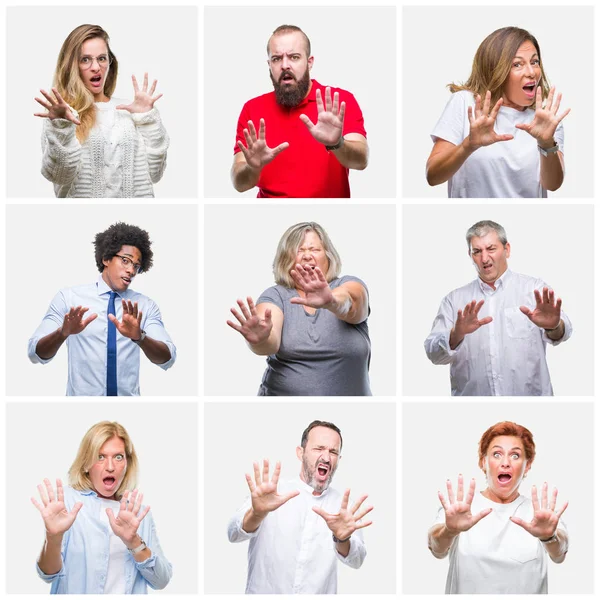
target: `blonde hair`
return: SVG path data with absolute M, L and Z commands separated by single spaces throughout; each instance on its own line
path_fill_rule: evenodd
M 110 98 L 115 90 L 118 72 L 118 62 L 109 45 L 109 36 L 100 26 L 84 24 L 73 30 L 64 41 L 59 54 L 54 75 L 53 85 L 69 105 L 78 112 L 80 123 L 76 128 L 77 139 L 81 142 L 86 140 L 95 123 L 96 113 L 93 94 L 86 88 L 80 76 L 79 67 L 81 48 L 84 42 L 90 39 L 97 38 L 103 39 L 107 46 L 110 64 L 104 87 L 104 94 Z
M 548 96 L 549 84 L 544 71 L 540 48 L 536 38 L 527 31 L 516 27 L 506 27 L 497 30 L 486 37 L 478 48 L 473 61 L 472 69 L 469 79 L 463 84 L 451 83 L 447 86 L 452 93 L 464 90 L 471 91 L 475 96 L 480 95 L 483 99 L 487 91 L 491 91 L 491 107 L 503 96 L 504 87 L 512 68 L 513 60 L 520 46 L 527 41 L 531 42 L 535 47 L 540 63 L 541 78 L 539 84 L 542 91 L 542 100 Z M 535 101 L 531 106 L 535 110 Z
M 103 421 L 92 426 L 87 432 L 81 441 L 77 455 L 69 470 L 68 477 L 69 485 L 76 490 L 83 491 L 94 490 L 89 474 L 90 468 L 97 462 L 101 447 L 109 440 L 116 436 L 124 441 L 127 464 L 125 475 L 121 484 L 115 493 L 115 498 L 120 499 L 126 489 L 133 490 L 136 486 L 138 474 L 138 459 L 132 442 L 125 428 L 117 422 Z
M 290 289 L 295 288 L 295 283 L 290 274 L 290 270 L 294 267 L 298 250 L 306 234 L 312 231 L 319 237 L 328 260 L 329 266 L 325 276 L 328 282 L 338 277 L 341 271 L 341 259 L 325 230 L 316 222 L 301 222 L 288 228 L 279 241 L 273 265 L 273 271 L 276 283 Z

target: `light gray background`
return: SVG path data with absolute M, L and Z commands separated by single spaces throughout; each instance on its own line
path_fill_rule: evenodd
M 566 176 L 564 183 L 556 193 L 548 193 L 560 197 L 589 197 L 593 195 L 594 139 L 590 133 L 594 128 L 594 115 L 590 108 L 594 103 L 593 10 L 591 6 L 498 6 L 404 7 L 402 17 L 403 71 L 403 196 L 408 197 L 447 197 L 447 182 L 431 188 L 425 180 L 425 164 L 433 146 L 430 134 L 451 95 L 446 85 L 452 82 L 463 82 L 468 79 L 475 53 L 480 43 L 493 31 L 502 27 L 515 26 L 528 30 L 539 42 L 546 75 L 563 95 L 561 111 L 571 107 L 571 113 L 564 119 Z
M 69 468 L 74 460 L 81 440 L 88 429 L 96 423 L 105 420 L 118 421 L 126 428 L 134 444 L 140 465 L 139 489 L 144 493 L 145 504 L 150 504 L 163 553 L 173 565 L 173 578 L 163 593 L 197 593 L 198 543 L 197 539 L 198 449 L 198 411 L 195 403 L 146 403 L 142 411 L 138 403 L 92 402 L 57 403 L 8 403 L 6 413 L 6 473 L 9 492 L 6 497 L 7 525 L 6 545 L 8 593 L 48 594 L 50 587 L 37 576 L 35 565 L 44 537 L 43 520 L 29 498 L 33 496 L 40 501 L 36 486 L 47 477 L 54 485 L 58 477 L 67 485 Z
M 252 463 L 267 458 L 274 465 L 279 460 L 282 466 L 281 479 L 292 479 L 298 476 L 301 464 L 294 453 L 303 431 L 314 419 L 334 422 L 341 430 L 343 438 L 342 456 L 331 486 L 341 492 L 350 487 L 352 498 L 368 493 L 366 504 L 373 506 L 372 525 L 364 529 L 367 557 L 358 571 L 339 564 L 338 569 L 338 592 L 342 594 L 395 594 L 396 570 L 395 550 L 396 546 L 396 403 L 358 402 L 332 403 L 210 403 L 205 404 L 204 436 L 206 493 L 204 501 L 205 553 L 205 594 L 245 592 L 248 543 L 231 544 L 227 538 L 227 523 L 249 494 L 244 474 L 252 472 Z M 218 481 L 218 494 L 213 487 Z
M 442 298 L 451 291 L 468 283 L 478 276 L 469 255 L 465 237 L 467 229 L 478 220 L 491 219 L 504 226 L 511 246 L 511 256 L 507 261 L 511 270 L 540 278 L 547 282 L 563 301 L 563 308 L 573 324 L 573 336 L 563 345 L 547 348 L 547 358 L 555 395 L 593 395 L 594 309 L 593 207 L 589 205 L 546 205 L 542 208 L 535 204 L 473 205 L 405 205 L 403 212 L 403 389 L 404 395 L 450 395 L 449 366 L 433 365 L 426 356 L 423 344 L 430 331 Z
M 197 195 L 198 150 L 197 146 L 198 98 L 197 54 L 198 34 L 196 7 L 137 6 L 37 7 L 12 7 L 7 10 L 7 89 L 12 91 L 7 96 L 7 196 L 12 197 L 54 197 L 53 185 L 41 175 L 41 146 L 42 118 L 32 116 L 42 108 L 34 99 L 41 89 L 50 90 L 59 51 L 68 34 L 76 27 L 85 23 L 99 24 L 110 36 L 112 49 L 119 61 L 119 75 L 114 97 L 125 100 L 133 99 L 132 74 L 142 83 L 144 72 L 148 72 L 150 81 L 158 79 L 157 92 L 165 95 L 155 104 L 170 138 L 167 167 L 162 180 L 153 187 L 156 197 L 193 197 Z
M 143 207 L 111 204 L 89 204 L 85 205 L 7 205 L 6 304 L 7 323 L 6 330 L 7 395 L 44 396 L 65 395 L 67 379 L 67 347 L 63 346 L 52 361 L 45 365 L 31 363 L 27 355 L 27 343 L 44 316 L 53 297 L 62 288 L 95 282 L 99 275 L 95 263 L 93 242 L 95 235 L 118 221 L 136 225 L 149 232 L 154 254 L 154 264 L 150 272 L 137 275 L 130 288 L 151 297 L 158 304 L 165 326 L 177 348 L 177 360 L 169 370 L 163 371 L 140 353 L 140 386 L 142 395 L 197 395 L 198 344 L 197 339 L 198 299 L 198 211 L 195 205 L 147 205 Z
M 249 350 L 243 337 L 226 324 L 227 319 L 235 320 L 229 311 L 239 297 L 245 300 L 249 294 L 256 301 L 263 291 L 274 284 L 272 265 L 279 239 L 290 225 L 304 221 L 315 221 L 324 227 L 342 259 L 342 275 L 354 275 L 363 280 L 368 287 L 371 311 L 368 322 L 372 347 L 370 370 L 371 387 L 373 395 L 395 395 L 395 369 L 396 211 L 395 205 L 298 205 L 262 204 L 251 206 L 205 205 L 205 252 L 205 394 L 210 395 L 256 395 L 266 366 L 266 357 L 255 355 Z
M 458 474 L 462 473 L 467 482 L 474 476 L 477 482 L 476 493 L 486 488 L 485 478 L 478 466 L 478 443 L 481 436 L 489 427 L 500 421 L 509 420 L 525 426 L 532 432 L 536 446 L 536 456 L 531 469 L 520 488 L 522 494 L 531 498 L 531 486 L 535 484 L 539 490 L 545 480 L 551 488 L 558 488 L 558 504 L 570 503 L 563 517 L 569 530 L 570 546 L 565 563 L 557 565 L 549 561 L 548 578 L 549 592 L 554 594 L 593 593 L 594 551 L 594 517 L 593 412 L 591 403 L 555 403 L 509 402 L 484 404 L 451 402 L 447 403 L 406 403 L 403 407 L 402 443 L 403 457 L 403 594 L 440 594 L 444 592 L 448 566 L 448 559 L 439 560 L 433 557 L 427 547 L 426 533 L 433 524 L 439 507 L 438 490 L 446 492 L 445 481 L 450 478 L 456 490 Z
M 204 18 L 205 79 L 204 116 L 205 133 L 204 192 L 206 197 L 257 197 L 257 187 L 242 194 L 234 190 L 229 174 L 233 159 L 237 122 L 244 103 L 253 98 L 273 91 L 267 63 L 266 44 L 273 30 L 283 24 L 297 25 L 308 35 L 315 60 L 310 76 L 323 84 L 348 90 L 354 95 L 363 113 L 370 150 L 369 166 L 363 171 L 350 171 L 351 193 L 353 197 L 394 197 L 396 180 L 396 7 L 325 6 L 301 7 L 257 6 L 205 7 Z

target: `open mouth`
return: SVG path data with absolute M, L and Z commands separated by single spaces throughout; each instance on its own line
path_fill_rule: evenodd
M 103 484 L 104 484 L 106 488 L 110 489 L 114 487 L 116 483 L 116 479 L 113 477 L 108 476 L 110 477 L 107 477 L 103 478 Z
M 498 479 L 500 483 L 507 483 L 511 481 L 512 477 L 509 473 L 502 473 L 498 475 Z
M 121 277 L 122 281 L 127 285 L 130 285 L 131 282 L 131 278 L 125 277 Z
M 326 479 L 330 471 L 330 469 L 328 465 L 322 463 L 317 466 L 317 472 L 321 479 Z
M 522 87 L 525 93 L 529 98 L 533 98 L 535 95 L 536 88 L 536 84 L 535 82 L 531 82 Z
M 100 74 L 90 78 L 90 82 L 95 86 L 99 86 L 102 80 L 102 76 Z
M 289 73 L 285 73 L 280 77 L 280 81 L 285 82 L 290 82 L 295 81 L 295 79 L 293 75 Z

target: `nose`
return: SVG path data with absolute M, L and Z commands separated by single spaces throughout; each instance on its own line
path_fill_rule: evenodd
M 285 69 L 289 69 L 291 63 L 288 57 L 284 55 L 282 59 L 282 69 L 287 70 Z
M 526 75 L 533 77 L 534 77 L 536 72 L 536 68 L 535 66 L 531 64 L 527 64 L 525 69 Z
M 106 470 L 110 472 L 114 471 L 114 463 L 112 458 L 110 457 L 108 457 Z

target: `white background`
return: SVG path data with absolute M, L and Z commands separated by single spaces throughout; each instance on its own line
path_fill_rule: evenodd
M 6 46 L 8 50 L 7 73 L 8 88 L 7 109 L 10 116 L 7 124 L 8 148 L 8 196 L 54 198 L 54 186 L 41 175 L 41 146 L 42 118 L 32 116 L 44 109 L 33 99 L 40 96 L 40 88 L 50 91 L 59 50 L 71 30 L 84 23 L 99 24 L 110 36 L 110 45 L 119 62 L 119 75 L 114 97 L 129 102 L 133 97 L 132 74 L 142 85 L 144 72 L 148 72 L 150 82 L 158 79 L 157 92 L 165 95 L 155 103 L 170 138 L 166 171 L 161 181 L 154 185 L 155 197 L 194 197 L 197 193 L 197 178 L 198 152 L 196 135 L 198 115 L 197 100 L 197 46 L 198 42 L 197 9 L 193 7 L 122 7 L 118 6 L 62 7 L 37 7 L 33 8 L 15 7 L 8 9 Z M 164 27 L 170 21 L 177 22 L 177 27 Z
M 99 275 L 95 262 L 93 241 L 97 233 L 120 221 L 139 226 L 149 232 L 155 262 L 150 271 L 137 276 L 130 288 L 151 297 L 159 306 L 165 327 L 177 348 L 177 361 L 167 372 L 152 363 L 140 351 L 140 386 L 142 395 L 193 395 L 197 393 L 198 342 L 196 337 L 198 313 L 197 208 L 192 205 L 119 206 L 112 204 L 27 206 L 9 205 L 7 209 L 7 251 L 6 272 L 9 289 L 19 291 L 7 295 L 7 391 L 9 395 L 28 396 L 65 395 L 67 378 L 67 347 L 63 345 L 53 360 L 45 365 L 31 363 L 27 355 L 27 342 L 43 318 L 52 299 L 60 289 L 95 282 Z
M 205 453 L 204 469 L 205 473 L 205 593 L 244 593 L 246 581 L 248 543 L 230 543 L 227 538 L 227 524 L 249 493 L 244 473 L 252 473 L 252 463 L 267 458 L 273 466 L 279 460 L 282 466 L 281 479 L 293 479 L 299 475 L 301 464 L 295 453 L 304 429 L 315 419 L 333 422 L 341 429 L 343 440 L 342 456 L 332 482 L 332 487 L 341 492 L 350 487 L 352 499 L 369 493 L 365 504 L 375 507 L 370 516 L 374 523 L 363 530 L 367 552 L 364 564 L 358 570 L 338 565 L 338 593 L 390 594 L 395 592 L 396 574 L 395 541 L 394 537 L 396 514 L 395 477 L 396 403 L 359 402 L 345 403 L 283 403 L 277 402 L 253 404 L 207 403 L 205 409 L 204 441 Z
M 266 45 L 271 34 L 280 24 L 292 24 L 300 27 L 309 36 L 314 63 L 310 76 L 322 84 L 347 90 L 354 95 L 362 111 L 370 149 L 369 165 L 365 171 L 350 171 L 351 197 L 393 197 L 396 192 L 396 141 L 393 134 L 396 127 L 396 35 L 394 7 L 307 7 L 253 6 L 232 9 L 223 7 L 206 7 L 205 12 L 204 43 L 205 93 L 205 179 L 204 192 L 207 197 L 257 197 L 257 187 L 239 195 L 232 186 L 229 173 L 232 164 L 237 122 L 244 103 L 253 98 L 273 91 L 267 63 Z
M 479 204 L 455 205 L 405 205 L 403 211 L 403 358 L 403 391 L 405 395 L 450 395 L 449 366 L 433 365 L 426 356 L 423 344 L 430 331 L 442 298 L 451 291 L 468 283 L 478 276 L 469 255 L 465 235 L 469 227 L 480 220 L 489 219 L 497 222 L 505 228 L 512 249 L 508 264 L 513 271 L 541 278 L 552 287 L 563 301 L 562 307 L 572 322 L 574 335 L 563 345 L 547 347 L 547 357 L 555 395 L 592 395 L 594 368 L 594 316 L 593 206 L 587 205 L 557 205 L 541 207 L 533 204 L 489 205 L 483 207 Z
M 6 505 L 8 515 L 7 547 L 14 550 L 7 554 L 8 592 L 49 594 L 49 586 L 36 576 L 35 564 L 44 539 L 44 527 L 42 518 L 29 499 L 33 496 L 40 501 L 36 486 L 48 477 L 54 486 L 58 477 L 67 485 L 69 468 L 76 457 L 80 442 L 90 427 L 103 420 L 117 421 L 125 427 L 134 444 L 140 465 L 138 487 L 144 495 L 144 505 L 150 505 L 162 549 L 166 557 L 173 565 L 173 578 L 164 591 L 170 593 L 197 593 L 198 542 L 195 535 L 198 517 L 196 502 L 198 483 L 198 432 L 196 403 L 145 403 L 142 411 L 139 403 L 109 402 L 94 402 L 32 403 L 7 403 L 7 477 L 10 482 Z
M 531 498 L 531 486 L 535 484 L 539 491 L 546 480 L 550 489 L 558 488 L 558 507 L 568 500 L 569 506 L 563 516 L 569 532 L 570 548 L 564 563 L 557 565 L 549 561 L 548 587 L 551 594 L 592 593 L 594 565 L 593 538 L 595 506 L 593 494 L 593 413 L 591 404 L 568 402 L 520 402 L 496 403 L 406 403 L 403 408 L 402 442 L 404 491 L 403 496 L 403 593 L 438 594 L 444 593 L 448 564 L 448 559 L 436 559 L 427 548 L 427 532 L 434 523 L 439 506 L 438 489 L 446 494 L 446 480 L 450 479 L 456 491 L 458 474 L 462 473 L 465 481 L 476 478 L 476 494 L 486 488 L 485 477 L 478 466 L 478 444 L 482 434 L 495 423 L 507 420 L 523 425 L 532 432 L 536 446 L 536 457 L 526 478 L 520 487 L 520 493 Z
M 430 134 L 451 95 L 446 85 L 452 82 L 465 82 L 469 77 L 475 52 L 482 41 L 495 30 L 507 26 L 515 26 L 528 30 L 539 42 L 545 72 L 550 82 L 563 96 L 560 112 L 571 107 L 571 113 L 564 119 L 566 177 L 559 191 L 548 196 L 564 197 L 592 197 L 595 140 L 591 134 L 595 111 L 590 110 L 594 103 L 593 21 L 591 8 L 571 5 L 561 7 L 507 6 L 404 7 L 402 32 L 403 56 L 402 66 L 403 94 L 403 195 L 411 197 L 447 197 L 447 182 L 431 188 L 425 180 L 425 164 L 433 146 Z
M 265 289 L 275 284 L 271 268 L 279 240 L 288 227 L 302 221 L 316 221 L 326 230 L 342 261 L 341 275 L 353 275 L 364 281 L 368 289 L 371 312 L 368 322 L 372 349 L 370 373 L 372 395 L 393 395 L 395 391 L 395 249 L 396 239 L 395 218 L 396 210 L 394 205 L 284 205 L 272 203 L 244 207 L 209 205 L 205 206 L 205 394 L 210 395 L 256 395 L 266 366 L 266 357 L 254 355 L 248 348 L 243 337 L 226 324 L 227 319 L 236 320 L 229 311 L 231 307 L 237 307 L 236 299 L 250 296 L 256 301 Z

